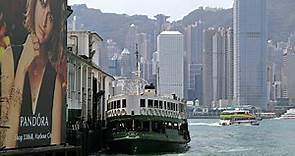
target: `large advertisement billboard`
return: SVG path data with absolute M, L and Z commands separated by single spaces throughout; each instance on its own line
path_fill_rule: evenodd
M 64 112 L 66 81 L 66 59 L 65 55 L 66 11 L 66 0 L 0 0 L 0 46 L 1 86 L 0 137 L 0 147 L 12 148 L 42 146 L 64 143 L 64 129 L 65 123 Z

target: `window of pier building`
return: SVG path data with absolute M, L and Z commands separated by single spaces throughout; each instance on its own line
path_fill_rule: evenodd
M 146 106 L 145 101 L 147 100 L 143 99 L 140 99 L 140 107 L 145 107 Z

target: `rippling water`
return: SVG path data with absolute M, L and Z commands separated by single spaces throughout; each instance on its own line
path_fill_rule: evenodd
M 158 154 L 153 155 L 176 156 L 245 156 L 295 156 L 295 120 L 265 120 L 261 121 L 259 126 L 221 126 L 218 124 L 218 120 L 203 120 L 193 119 L 189 121 L 189 128 L 192 141 L 189 143 L 190 149 L 186 153 L 182 153 Z

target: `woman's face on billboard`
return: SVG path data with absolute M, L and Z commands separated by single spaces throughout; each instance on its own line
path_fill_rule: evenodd
M 50 37 L 51 32 L 53 28 L 53 19 L 54 21 L 52 14 L 51 9 L 49 5 L 48 0 L 37 0 L 36 5 L 34 17 L 34 22 L 35 32 L 40 44 L 45 43 Z

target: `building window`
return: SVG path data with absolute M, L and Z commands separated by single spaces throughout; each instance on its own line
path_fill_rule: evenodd
M 148 103 L 148 107 L 151 108 L 153 107 L 153 100 L 150 100 L 149 98 Z
M 145 99 L 140 99 L 140 107 L 145 107 Z
M 126 99 L 123 99 L 122 102 L 122 108 L 126 108 Z

